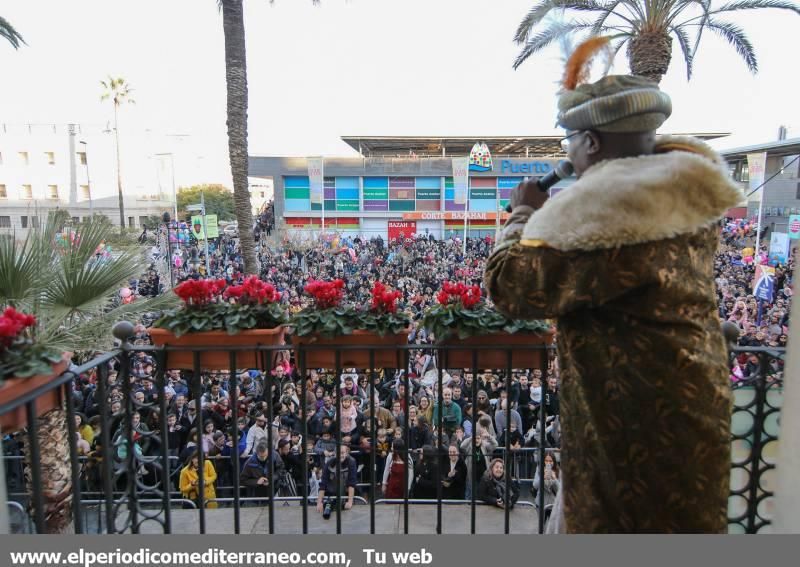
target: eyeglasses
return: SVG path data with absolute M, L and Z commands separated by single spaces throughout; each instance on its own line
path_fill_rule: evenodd
M 571 144 L 572 143 L 570 139 L 575 136 L 586 131 L 584 130 L 579 130 L 574 132 L 559 140 L 559 142 L 563 152 L 567 153 Z

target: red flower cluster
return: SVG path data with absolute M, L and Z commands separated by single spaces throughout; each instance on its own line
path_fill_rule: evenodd
M 371 309 L 373 311 L 385 313 L 395 313 L 397 309 L 396 301 L 403 295 L 398 291 L 390 291 L 385 285 L 378 281 L 376 281 L 372 290 Z
M 448 282 L 444 282 L 442 286 L 442 290 L 437 293 L 437 299 L 440 304 L 444 305 L 451 303 L 460 302 L 465 308 L 470 309 L 477 305 L 480 301 L 482 296 L 480 286 L 476 285 L 468 286 L 462 282 L 456 283 Z
M 18 311 L 12 307 L 7 307 L 0 317 L 0 344 L 7 346 L 11 344 L 26 328 L 36 325 L 36 318 L 32 315 L 28 315 Z
M 330 282 L 326 282 L 317 280 L 312 280 L 305 286 L 304 290 L 314 298 L 317 307 L 321 309 L 325 309 L 338 306 L 342 299 L 344 294 L 344 282 L 340 278 Z
M 272 303 L 280 300 L 280 295 L 273 285 L 261 281 L 257 276 L 249 276 L 241 285 L 229 287 L 224 293 L 224 298 L 235 298 L 239 304 L 255 304 Z
M 173 289 L 175 293 L 186 305 L 205 305 L 211 302 L 220 295 L 225 288 L 227 282 L 223 279 L 211 280 L 187 280 Z

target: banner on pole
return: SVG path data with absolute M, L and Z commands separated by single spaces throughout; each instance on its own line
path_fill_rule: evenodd
M 789 240 L 789 235 L 785 233 L 772 232 L 770 241 L 769 258 L 769 265 L 786 264 L 788 258 L 790 245 Z
M 758 299 L 770 302 L 772 301 L 774 293 L 774 275 L 775 271 L 773 267 L 761 265 L 757 265 L 753 285 L 753 295 Z
M 313 204 L 318 204 L 322 205 L 324 201 L 324 158 L 320 157 L 309 157 L 307 160 L 308 173 L 309 177 L 310 201 Z
M 800 215 L 794 214 L 790 216 L 788 224 L 788 235 L 790 239 L 800 239 Z
M 467 200 L 469 179 L 469 156 L 465 157 L 456 157 L 452 158 L 454 197 L 454 204 L 465 204 Z
M 205 231 L 209 239 L 218 238 L 219 236 L 218 217 L 216 214 L 210 215 L 206 215 L 206 224 Z
M 766 152 L 747 154 L 749 181 L 749 192 L 755 191 L 760 186 L 763 184 L 765 178 Z
M 194 237 L 198 240 L 205 240 L 206 236 L 205 233 L 205 229 L 202 215 L 191 216 L 191 232 Z

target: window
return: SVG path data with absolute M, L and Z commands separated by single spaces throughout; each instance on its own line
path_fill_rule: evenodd
M 0 216 L 0 228 L 11 228 L 11 217 L 9 216 Z
M 80 220 L 80 218 L 78 217 L 72 217 L 71 216 L 73 225 L 75 225 L 79 224 Z
M 56 185 L 48 185 L 48 198 L 51 199 L 57 199 L 59 198 L 58 191 L 58 186 Z
M 128 216 L 128 227 L 130 228 L 134 228 L 135 226 L 134 217 L 130 216 L 129 218 Z
M 32 185 L 27 184 L 23 184 L 25 185 L 22 185 L 22 199 L 30 200 L 33 199 Z
M 87 157 L 86 152 L 78 152 L 77 154 L 78 156 L 80 165 L 87 165 Z
M 39 217 L 35 216 L 32 216 L 31 219 L 31 227 L 34 228 L 39 228 L 40 223 L 39 221 Z
M 25 229 L 28 228 L 28 217 L 26 216 L 21 216 L 20 218 L 21 224 L 21 228 Z
M 21 164 L 25 166 L 29 165 L 29 159 L 28 152 L 19 152 L 18 154 Z
M 46 160 L 49 165 L 55 165 L 55 153 L 53 152 L 45 152 L 45 156 Z
M 81 199 L 84 200 L 89 200 L 91 199 L 90 186 L 88 185 L 82 185 L 80 186 L 81 190 Z
M 6 185 L 2 184 L 0 184 L 0 198 L 7 198 L 7 190 Z

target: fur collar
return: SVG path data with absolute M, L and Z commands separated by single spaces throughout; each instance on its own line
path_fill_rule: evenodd
M 658 139 L 655 154 L 631 158 L 608 160 L 592 167 L 576 182 L 545 203 L 543 207 L 532 215 L 523 230 L 522 239 L 540 241 L 549 246 L 561 250 L 598 250 L 659 240 L 694 232 L 715 222 L 730 208 L 739 205 L 744 199 L 742 191 L 730 178 L 724 160 L 706 144 L 695 138 L 664 136 Z

